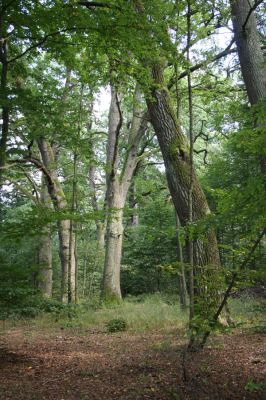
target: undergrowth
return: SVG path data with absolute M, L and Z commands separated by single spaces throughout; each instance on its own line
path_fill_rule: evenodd
M 9 315 L 6 322 L 0 323 L 0 331 L 13 326 L 24 324 L 30 327 L 47 332 L 59 329 L 68 329 L 75 330 L 76 333 L 90 330 L 100 332 L 110 332 L 108 325 L 110 321 L 119 320 L 125 321 L 126 331 L 130 333 L 154 331 L 159 332 L 177 332 L 180 334 L 185 334 L 188 320 L 188 316 L 187 312 L 181 311 L 177 298 L 172 296 L 156 293 L 156 294 L 126 298 L 122 303 L 116 304 L 102 305 L 94 301 L 93 303 L 86 302 L 76 305 L 64 305 L 55 301 L 45 301 L 39 303 L 38 307 L 33 310 L 31 306 L 23 308 L 22 312 Z M 266 302 L 261 299 L 255 299 L 248 297 L 242 297 L 238 299 L 230 299 L 229 305 L 236 328 L 245 329 L 249 329 L 255 332 L 261 333 L 265 332 L 265 326 L 263 322 L 265 315 Z M 6 318 L 1 318 L 2 322 Z

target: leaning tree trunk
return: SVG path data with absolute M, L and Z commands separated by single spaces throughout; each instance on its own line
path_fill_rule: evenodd
M 53 275 L 52 264 L 52 243 L 51 224 L 47 224 L 42 230 L 40 234 L 40 240 L 38 252 L 39 273 L 38 274 L 38 286 L 43 297 L 50 298 L 52 297 L 52 279 Z M 44 182 L 44 177 L 42 177 L 43 184 L 42 189 L 40 195 L 40 200 L 42 205 L 50 209 L 50 197 Z
M 158 64 L 152 68 L 152 75 L 154 82 L 154 86 L 147 98 L 147 103 L 151 121 L 158 139 L 165 165 L 167 179 L 170 191 L 176 211 L 182 225 L 185 225 L 189 219 L 189 194 L 191 178 L 191 171 L 189 151 L 189 144 L 178 123 L 164 79 L 164 68 L 163 63 L 158 62 Z M 203 238 L 195 238 L 193 242 L 193 256 L 195 268 L 195 296 L 199 305 L 194 313 L 200 315 L 203 319 L 207 319 L 210 312 L 210 304 L 212 309 L 217 305 L 219 300 L 218 289 L 215 285 L 220 264 L 219 254 L 216 237 L 214 229 L 210 228 L 205 233 Z M 192 215 L 195 222 L 206 218 L 210 212 L 206 198 L 200 185 L 194 170 L 193 171 L 193 181 L 192 202 L 193 206 Z
M 57 224 L 58 228 L 59 244 L 59 252 L 61 264 L 61 299 L 63 303 L 67 303 L 69 298 L 70 274 L 73 278 L 75 269 L 75 257 L 71 256 L 70 250 L 74 248 L 70 243 L 71 238 L 70 235 L 70 219 L 59 219 Z M 57 174 L 55 158 L 52 147 L 47 140 L 41 137 L 38 141 L 39 149 L 41 154 L 43 163 L 49 176 L 48 180 L 46 176 L 47 187 L 55 208 L 58 211 L 64 212 L 69 208 Z

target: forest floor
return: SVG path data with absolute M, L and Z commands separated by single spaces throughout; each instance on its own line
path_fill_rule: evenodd
M 177 399 L 235 400 L 242 399 L 266 399 L 266 335 L 236 330 L 232 333 L 212 336 L 204 350 L 198 353 L 188 354 L 183 363 L 183 352 L 186 341 L 184 336 L 173 330 L 166 332 L 155 331 L 145 332 L 130 332 L 108 333 L 102 329 L 90 327 L 86 329 L 55 327 L 51 329 L 45 329 L 25 323 L 2 327 L 0 337 L 0 400 L 18 399 L 25 400 L 122 400 L 153 399 L 160 400 Z

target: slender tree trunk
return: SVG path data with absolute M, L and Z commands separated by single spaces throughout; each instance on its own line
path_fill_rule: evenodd
M 91 165 L 89 169 L 88 178 L 88 182 L 90 187 L 91 195 L 91 201 L 93 210 L 97 213 L 99 212 L 98 202 L 97 200 L 96 189 L 95 176 L 96 170 L 95 165 Z M 96 225 L 97 239 L 97 246 L 99 251 L 103 251 L 104 249 L 105 240 L 106 224 L 106 220 L 102 220 L 98 218 L 95 221 Z
M 53 274 L 52 267 L 52 245 L 51 228 L 48 224 L 42 231 L 40 235 L 40 242 L 38 254 L 39 269 L 38 278 L 38 285 L 43 297 L 50 298 L 52 297 L 52 278 Z
M 129 202 L 129 206 L 132 214 L 131 213 L 130 220 L 130 225 L 133 226 L 138 226 L 139 224 L 138 205 L 138 203 L 136 197 L 136 190 L 134 182 L 134 179 L 130 188 Z
M 188 305 L 188 297 L 186 281 L 185 270 L 184 264 L 183 251 L 182 244 L 180 239 L 179 230 L 181 225 L 177 214 L 175 214 L 176 216 L 177 239 L 177 252 L 178 260 L 180 263 L 180 269 L 178 278 L 179 290 L 179 296 L 181 309 L 186 309 Z
M 50 298 L 52 297 L 52 279 L 53 275 L 52 264 L 52 242 L 51 225 L 49 224 L 43 228 L 40 234 L 40 241 L 38 255 L 39 268 L 38 279 L 38 285 L 43 297 Z M 44 177 L 42 177 L 42 189 L 40 195 L 40 200 L 43 206 L 50 208 L 51 206 L 50 201 L 50 197 L 46 186 Z
M 3 169 L 5 165 L 7 143 L 9 131 L 9 110 L 7 90 L 8 61 L 7 58 L 7 41 L 3 26 L 3 22 L 1 17 L 0 22 L 0 61 L 2 65 L 1 76 L 1 81 L 0 85 L 1 91 L 0 96 L 2 111 L 2 128 L 0 142 L 0 188 L 2 183 L 2 179 Z
M 57 175 L 55 158 L 53 150 L 50 144 L 43 138 L 39 138 L 38 143 L 39 149 L 41 154 L 43 163 L 48 172 L 50 177 L 49 182 L 47 179 L 47 188 L 56 210 L 61 211 L 67 211 L 67 202 Z M 61 299 L 63 303 L 67 303 L 68 298 L 69 270 L 74 271 L 75 267 L 71 265 L 69 269 L 70 264 L 74 259 L 70 254 L 70 220 L 66 220 L 58 220 L 57 227 L 58 225 L 59 245 L 59 252 L 61 264 Z

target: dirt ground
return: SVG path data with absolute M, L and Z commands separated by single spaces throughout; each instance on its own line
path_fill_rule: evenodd
M 215 336 L 201 353 L 187 355 L 184 369 L 182 365 L 184 340 L 173 333 L 168 334 L 150 333 L 132 334 L 127 332 L 110 334 L 89 330 L 85 331 L 59 330 L 49 334 L 24 327 L 7 329 L 0 335 L 0 400 L 18 399 L 27 400 L 108 400 L 119 399 L 123 400 L 152 399 L 164 400 L 175 399 L 208 399 L 213 400 L 266 399 L 266 336 L 261 334 L 236 334 Z

